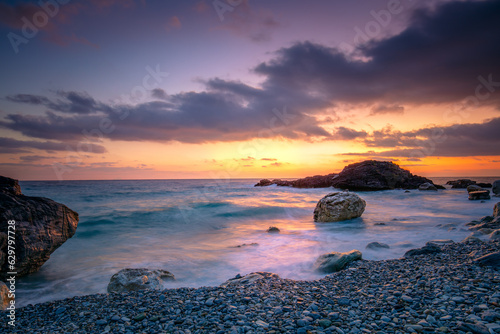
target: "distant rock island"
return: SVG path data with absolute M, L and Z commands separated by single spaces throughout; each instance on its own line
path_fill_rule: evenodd
M 418 189 L 420 185 L 427 183 L 434 186 L 438 189 L 446 189 L 442 186 L 436 185 L 429 179 L 419 176 L 413 174 L 407 170 L 400 167 L 392 162 L 369 160 L 348 165 L 338 174 L 334 173 L 322 176 L 318 175 L 290 181 L 278 179 L 271 180 L 265 179 L 260 180 L 255 186 L 268 186 L 274 184 L 278 186 L 287 186 L 299 188 L 321 188 L 332 187 L 357 191 L 372 191 L 396 189 Z

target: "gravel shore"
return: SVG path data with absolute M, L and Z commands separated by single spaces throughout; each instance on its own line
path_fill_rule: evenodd
M 8 333 L 234 333 L 484 333 L 500 333 L 500 313 L 496 313 L 500 302 L 500 272 L 492 267 L 480 267 L 473 260 L 500 249 L 500 241 L 476 242 L 440 245 L 442 252 L 384 261 L 355 261 L 348 268 L 315 281 L 297 281 L 280 278 L 274 274 L 262 273 L 263 278 L 250 283 L 230 284 L 225 287 L 186 288 L 114 294 L 101 294 L 77 297 L 24 307 L 17 310 L 15 329 L 2 320 L 0 331 Z

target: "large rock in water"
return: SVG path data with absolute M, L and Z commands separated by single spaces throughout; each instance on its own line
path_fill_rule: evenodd
M 469 192 L 469 196 L 468 199 L 471 200 L 489 200 L 490 198 L 490 191 L 488 190 L 482 190 L 478 191 L 475 191 Z
M 421 191 L 436 191 L 438 190 L 436 186 L 430 183 L 427 182 L 422 184 L 417 188 Z
M 33 197 L 22 195 L 20 187 L 17 180 L 0 176 L 0 231 L 8 233 L 8 221 L 15 220 L 16 263 L 14 268 L 9 268 L 7 260 L 7 237 L 6 233 L 0 233 L 0 256 L 1 280 L 6 277 L 7 272 L 17 272 L 17 277 L 36 272 L 48 260 L 51 254 L 69 238 L 73 237 L 78 224 L 78 214 L 64 205 L 49 199 L 40 197 Z
M 330 193 L 319 200 L 314 211 L 314 222 L 333 222 L 346 220 L 360 217 L 364 211 L 367 203 L 356 194 L 349 192 L 336 192 L 334 193 Z
M 442 186 L 437 186 L 430 180 L 424 177 L 413 175 L 407 170 L 401 168 L 397 165 L 391 162 L 385 162 L 370 160 L 346 166 L 338 176 L 333 179 L 332 185 L 337 188 L 359 191 L 368 191 L 387 190 L 400 188 L 407 189 L 416 189 L 424 183 L 428 183 L 442 189 Z
M 475 185 L 477 181 L 473 181 L 469 179 L 460 179 L 458 180 L 449 181 L 445 184 L 450 185 L 452 185 L 452 188 L 457 189 L 464 189 L 471 185 Z
M 340 252 L 335 252 L 323 254 L 318 257 L 314 264 L 314 270 L 321 273 L 331 273 L 339 271 L 351 262 L 362 259 L 362 253 L 358 250 L 352 250 L 349 252 L 342 253 Z
M 287 180 L 275 179 L 271 181 L 267 179 L 261 179 L 258 183 L 254 185 L 255 187 L 260 186 L 268 186 L 274 184 L 278 186 L 288 186 L 298 188 L 324 188 L 332 186 L 333 178 L 338 174 L 332 173 L 334 174 L 323 175 L 319 175 L 307 177 L 295 180 Z
M 144 268 L 139 268 L 133 269 L 127 268 L 121 270 L 112 276 L 108 285 L 107 290 L 110 293 L 118 293 L 130 291 L 135 291 L 151 289 L 154 290 L 159 290 L 163 289 L 163 280 L 173 280 L 175 279 L 174 275 L 167 271 L 163 270 L 152 270 Z

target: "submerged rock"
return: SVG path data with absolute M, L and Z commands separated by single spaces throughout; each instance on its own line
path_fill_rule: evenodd
M 422 184 L 418 187 L 418 190 L 423 191 L 436 191 L 438 190 L 436 186 L 430 183 L 426 182 Z
M 407 170 L 401 168 L 397 165 L 391 162 L 387 162 L 371 160 L 361 162 L 349 165 L 345 167 L 333 181 L 333 187 L 358 191 L 369 191 L 386 190 L 399 188 L 408 189 L 417 189 L 421 184 L 428 183 L 438 188 L 442 188 L 441 186 L 437 186 L 430 180 L 424 177 L 414 175 Z
M 367 244 L 366 249 L 376 250 L 385 249 L 389 249 L 390 247 L 390 246 L 384 243 L 376 242 L 369 242 L 371 243 Z
M 349 252 L 342 253 L 340 252 L 333 252 L 320 255 L 314 264 L 314 270 L 321 273 L 331 273 L 339 271 L 351 262 L 362 259 L 362 253 L 358 250 L 352 250 Z
M 490 196 L 490 191 L 488 190 L 481 190 L 479 191 L 473 191 L 469 193 L 469 200 L 487 200 L 491 199 Z
M 6 234 L 0 235 L 0 266 L 1 270 L 0 278 L 5 278 L 6 272 L 17 272 L 18 277 L 35 272 L 49 259 L 50 255 L 68 239 L 75 234 L 78 223 L 78 214 L 64 205 L 44 197 L 33 197 L 22 195 L 18 181 L 5 177 L 0 177 L 0 230 L 8 232 L 9 221 L 15 221 L 16 264 L 14 268 L 9 268 L 6 257 L 7 251 Z
M 110 293 L 119 293 L 129 291 L 135 291 L 151 289 L 155 290 L 159 290 L 163 289 L 162 284 L 164 280 L 175 280 L 174 275 L 167 271 L 163 270 L 152 270 L 144 268 L 137 268 L 133 269 L 127 268 L 121 270 L 112 276 L 108 285 L 107 290 Z
M 367 203 L 356 194 L 349 192 L 336 192 L 334 193 L 330 193 L 319 200 L 314 211 L 314 222 L 333 222 L 346 220 L 360 217 L 364 211 Z

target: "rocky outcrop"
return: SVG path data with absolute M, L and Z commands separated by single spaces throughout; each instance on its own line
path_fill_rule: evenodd
M 1 234 L 0 239 L 1 248 L 0 253 L 1 278 L 4 279 L 7 272 L 17 272 L 18 277 L 35 272 L 49 259 L 50 255 L 68 239 L 75 234 L 78 223 L 78 214 L 64 205 L 49 199 L 40 197 L 33 197 L 22 195 L 20 187 L 17 180 L 1 177 L 0 182 L 0 230 L 8 233 L 8 221 L 15 221 L 16 264 L 14 268 L 8 268 L 7 255 L 6 234 Z
M 333 222 L 346 220 L 360 217 L 364 211 L 367 203 L 356 194 L 351 192 L 334 192 L 325 196 L 318 202 L 314 211 L 314 222 Z
M 477 187 L 478 186 L 482 188 L 492 188 L 492 184 L 490 183 L 477 183 Z
M 450 185 L 452 185 L 452 188 L 455 189 L 466 189 L 468 186 L 477 184 L 476 183 L 476 181 L 473 181 L 469 179 L 461 179 L 457 180 L 449 181 L 445 184 Z
M 333 178 L 338 174 L 330 174 L 326 175 L 320 175 L 303 178 L 295 180 L 287 180 L 275 179 L 271 181 L 267 179 L 263 179 L 258 182 L 255 186 L 268 186 L 274 184 L 278 186 L 286 186 L 298 188 L 326 188 L 332 186 Z
M 280 233 L 280 229 L 279 228 L 274 226 L 270 226 L 267 230 L 268 233 Z
M 500 180 L 496 180 L 496 182 L 495 180 L 492 186 L 492 191 L 495 195 L 496 196 L 500 196 Z
M 349 252 L 342 253 L 340 252 L 333 252 L 320 255 L 314 264 L 314 270 L 321 273 L 331 273 L 339 271 L 351 262 L 362 259 L 362 253 L 358 250 L 352 250 Z
M 489 200 L 490 198 L 490 191 L 488 190 L 478 190 L 480 191 L 475 191 L 469 192 L 469 196 L 468 199 L 471 200 Z
M 500 268 L 500 252 L 495 252 L 488 254 L 478 258 L 474 260 L 474 263 L 481 266 L 491 266 L 496 268 Z
M 422 184 L 418 187 L 418 190 L 423 191 L 436 191 L 438 190 L 436 186 L 433 184 L 427 182 Z
M 121 270 L 112 276 L 108 285 L 107 290 L 110 293 L 118 293 L 130 291 L 149 290 L 147 289 L 155 290 L 159 290 L 163 289 L 163 280 L 175 280 L 174 275 L 167 271 L 163 270 L 152 270 L 144 268 L 139 268 L 133 269 L 127 268 Z
M 442 190 L 443 186 L 437 186 L 430 180 L 424 177 L 414 175 L 407 170 L 401 168 L 397 165 L 391 162 L 385 162 L 370 160 L 346 166 L 338 176 L 333 179 L 333 187 L 358 191 L 368 191 L 387 190 L 400 188 L 405 189 L 417 189 L 421 184 L 428 183 Z

